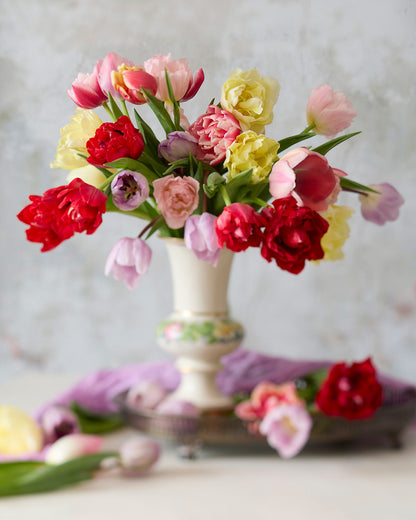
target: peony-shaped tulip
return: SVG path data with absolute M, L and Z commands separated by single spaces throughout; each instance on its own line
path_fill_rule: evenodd
M 97 107 L 107 100 L 107 96 L 101 89 L 98 79 L 99 74 L 102 62 L 99 60 L 93 70 L 92 74 L 87 74 L 79 73 L 76 79 L 72 84 L 72 89 L 67 91 L 68 94 L 75 103 L 80 107 L 84 109 L 92 109 Z
M 159 156 L 163 157 L 167 162 L 171 163 L 180 159 L 189 157 L 190 154 L 196 155 L 197 149 L 197 141 L 190 133 L 181 131 L 176 131 L 168 134 L 167 139 L 161 142 L 158 147 L 158 152 Z
M 124 170 L 116 175 L 111 184 L 112 199 L 115 206 L 124 211 L 130 211 L 135 209 L 141 205 L 146 200 L 149 195 L 149 185 L 145 176 L 137 172 L 129 170 Z
M 196 158 L 211 165 L 217 165 L 224 160 L 226 155 L 226 151 L 236 138 L 241 132 L 241 126 L 235 117 L 230 113 L 217 107 L 219 106 L 210 105 L 206 113 L 200 116 L 189 128 L 189 133 L 198 141 L 198 147 L 196 153 Z
M 101 120 L 92 110 L 88 110 L 77 108 L 75 115 L 71 117 L 71 121 L 61 129 L 61 137 L 58 145 L 56 157 L 49 167 L 54 168 L 61 168 L 67 170 L 72 170 L 76 168 L 85 166 L 88 161 L 79 155 L 88 155 L 86 144 L 89 139 L 93 136 L 95 132 L 102 124 Z
M 133 66 L 128 66 L 123 63 L 118 69 L 111 72 L 111 80 L 115 89 L 125 101 L 135 104 L 143 104 L 147 102 L 146 96 L 142 89 L 147 89 L 153 96 L 156 92 L 157 88 L 157 83 L 154 77 L 144 71 L 141 67 Z
M 172 174 L 166 176 L 153 181 L 154 192 L 154 196 L 159 210 L 162 214 L 168 226 L 173 229 L 178 229 L 184 226 L 186 220 L 193 212 L 197 208 L 199 201 L 199 182 L 195 179 L 189 176 L 181 177 L 176 177 Z
M 102 222 L 102 215 L 106 210 L 107 197 L 101 191 L 77 178 L 67 185 L 47 190 L 42 196 L 32 195 L 28 198 L 32 202 L 17 215 L 18 219 L 30 226 L 26 231 L 27 241 L 43 243 L 42 252 L 48 251 L 54 248 L 63 241 L 73 236 L 75 232 L 80 233 L 84 231 L 88 234 L 93 234 Z
M 76 178 L 80 178 L 84 182 L 97 188 L 106 180 L 106 176 L 97 168 L 89 164 L 85 166 L 73 169 L 67 176 L 66 180 L 68 184 L 69 183 Z
M 348 222 L 348 220 L 354 212 L 352 208 L 345 206 L 330 205 L 326 211 L 320 213 L 321 216 L 328 222 L 329 226 L 327 233 L 325 233 L 321 240 L 321 245 L 324 252 L 324 256 L 321 260 L 328 261 L 334 261 L 344 259 L 342 248 L 350 234 L 350 228 Z
M 362 362 L 355 362 L 349 365 L 343 362 L 334 364 L 329 371 L 327 377 L 320 387 L 315 401 L 318 408 L 325 414 L 331 416 L 339 416 L 351 420 L 364 419 L 372 416 L 377 409 L 381 406 L 383 393 L 381 385 L 378 380 L 376 371 L 369 357 Z
M 269 174 L 274 162 L 278 160 L 277 152 L 279 147 L 279 143 L 261 134 L 249 130 L 238 135 L 226 151 L 226 157 L 224 165 L 228 170 L 226 176 L 229 181 L 239 174 L 249 169 L 253 169 L 252 174 L 251 182 L 256 183 L 265 179 Z
M 326 85 L 321 85 L 313 90 L 307 104 L 306 111 L 307 120 L 309 125 L 313 126 L 313 131 L 326 137 L 331 138 L 343 130 L 349 127 L 354 117 L 357 115 L 353 108 L 352 104 L 345 94 L 340 92 L 334 93 L 333 87 Z
M 267 440 L 270 446 L 276 449 L 281 457 L 286 458 L 290 458 L 298 454 L 308 441 L 312 425 L 312 419 L 303 404 L 280 404 L 269 411 L 263 420 L 260 425 L 260 433 L 267 436 Z
M 244 72 L 238 68 L 233 70 L 222 88 L 221 101 L 221 107 L 234 115 L 240 123 L 243 130 L 252 130 L 258 133 L 263 133 L 265 126 L 273 121 L 273 109 L 279 95 L 280 87 L 278 81 L 271 77 L 262 77 L 256 69 L 251 69 Z
M 397 219 L 399 215 L 399 209 L 402 204 L 404 204 L 404 199 L 396 189 L 390 183 L 383 183 L 379 184 L 371 185 L 369 187 L 377 191 L 377 193 L 370 192 L 360 195 L 361 209 L 362 216 L 367 220 L 379 225 L 383 225 L 388 221 L 393 221 Z
M 129 67 L 134 66 L 132 62 L 120 56 L 115 53 L 108 53 L 104 59 L 101 65 L 98 76 L 98 81 L 102 91 L 106 94 L 110 93 L 114 99 L 122 99 L 122 96 L 119 92 L 114 86 L 112 82 L 112 75 L 113 71 L 118 71 L 119 66 L 125 65 Z
M 104 123 L 96 130 L 95 135 L 88 140 L 86 144 L 87 150 L 90 155 L 87 159 L 90 164 L 97 166 L 102 166 L 117 159 L 124 157 L 136 159 L 141 155 L 144 149 L 144 140 L 142 135 L 139 130 L 134 127 L 130 119 L 126 116 L 122 116 L 114 123 Z
M 325 255 L 321 245 L 321 239 L 328 229 L 328 222 L 315 211 L 307 207 L 299 207 L 295 199 L 291 197 L 275 200 L 272 207 L 267 207 L 262 210 L 261 215 L 266 222 L 261 248 L 261 255 L 270 263 L 273 259 L 281 269 L 297 274 L 303 270 L 306 260 L 315 260 L 320 259 Z
M 269 177 L 270 189 L 271 195 L 277 199 L 285 198 L 290 195 L 294 196 L 296 200 L 316 211 L 325 211 L 329 204 L 333 204 L 336 200 L 341 189 L 339 181 L 339 177 L 344 176 L 344 172 L 330 167 L 326 158 L 320 154 L 303 147 L 289 151 L 274 164 Z
M 250 205 L 239 203 L 234 203 L 225 207 L 221 215 L 217 218 L 215 227 L 217 236 L 218 244 L 219 248 L 226 248 L 235 252 L 245 251 L 249 247 L 258 247 L 262 241 L 262 236 L 261 226 L 265 224 L 262 218 Z
M 130 289 L 134 289 L 137 285 L 140 279 L 147 271 L 151 262 L 152 252 L 149 246 L 141 238 L 130 238 L 126 237 L 118 240 L 108 256 L 105 268 L 105 274 L 108 276 L 111 272 L 116 280 L 124 281 Z
M 217 241 L 217 237 L 215 229 L 216 217 L 213 215 L 205 212 L 201 215 L 191 215 L 186 221 L 185 226 L 184 239 L 186 247 L 193 252 L 198 259 L 209 263 L 216 267 L 218 262 L 220 251 Z
M 165 71 L 167 71 L 172 88 L 175 100 L 180 101 L 187 101 L 196 95 L 204 79 L 204 74 L 201 68 L 193 75 L 188 65 L 188 59 L 171 59 L 171 52 L 167 55 L 156 55 L 144 62 L 144 70 L 156 79 L 158 87 L 155 96 L 160 100 L 170 103 L 170 99 L 166 82 Z

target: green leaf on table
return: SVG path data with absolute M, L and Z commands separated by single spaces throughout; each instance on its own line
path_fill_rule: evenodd
M 352 137 L 361 133 L 361 131 L 357 131 L 359 132 L 356 132 L 344 135 L 331 140 L 317 147 L 312 149 L 312 151 L 319 153 L 322 155 L 326 155 L 331 149 Z
M 83 433 L 94 434 L 106 433 L 120 428 L 125 426 L 120 413 L 104 413 L 100 414 L 89 410 L 81 406 L 74 401 L 70 406 L 71 410 L 76 414 L 80 424 L 81 430 Z

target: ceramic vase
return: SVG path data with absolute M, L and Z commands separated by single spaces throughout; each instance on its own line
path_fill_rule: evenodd
M 181 374 L 181 382 L 172 397 L 194 403 L 203 411 L 231 408 L 233 404 L 230 398 L 221 393 L 216 384 L 217 373 L 222 367 L 220 360 L 225 355 L 236 349 L 243 339 L 243 329 L 241 325 L 230 318 L 227 301 L 227 292 L 233 253 L 227 249 L 221 250 L 217 267 L 197 259 L 193 252 L 187 249 L 183 240 L 172 238 L 164 239 L 167 249 L 171 267 L 173 290 L 173 312 L 157 327 L 157 339 L 160 346 L 167 352 L 174 355 L 176 359 L 176 365 Z

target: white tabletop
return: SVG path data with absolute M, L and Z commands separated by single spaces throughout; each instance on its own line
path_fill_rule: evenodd
M 342 451 L 329 449 L 308 451 L 290 460 L 282 460 L 273 452 L 252 452 L 205 449 L 196 460 L 181 460 L 172 446 L 164 445 L 161 459 L 149 475 L 136 479 L 129 479 L 108 475 L 80 485 L 51 493 L 0 499 L 0 520 L 85 520 L 117 520 L 133 518 L 159 520 L 273 520 L 327 520 L 416 520 L 416 429 L 409 429 L 403 437 L 405 447 L 399 451 L 380 447 L 349 448 Z M 0 403 L 16 406 L 30 412 L 70 385 L 74 377 L 31 373 L 0 385 Z M 127 428 L 121 432 L 108 436 L 106 441 L 108 448 L 117 448 L 124 439 L 138 434 Z

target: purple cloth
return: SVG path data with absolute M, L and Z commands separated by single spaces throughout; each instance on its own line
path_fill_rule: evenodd
M 100 413 L 113 412 L 117 409 L 112 400 L 116 395 L 145 380 L 152 380 L 159 384 L 169 392 L 173 391 L 179 384 L 180 375 L 172 361 L 131 365 L 109 370 L 101 370 L 85 377 L 68 390 L 40 408 L 35 415 L 38 420 L 49 406 L 54 405 L 68 406 L 73 401 L 90 410 Z M 249 393 L 259 383 L 266 380 L 277 384 L 298 378 L 311 372 L 330 366 L 334 363 L 328 361 L 294 360 L 266 355 L 243 349 L 239 349 L 222 359 L 224 368 L 218 375 L 217 381 L 220 389 L 224 394 L 229 395 L 237 393 Z M 386 396 L 390 402 L 394 402 L 407 396 L 414 396 L 416 391 L 415 386 L 384 376 L 380 376 L 380 383 L 389 386 L 390 393 Z

